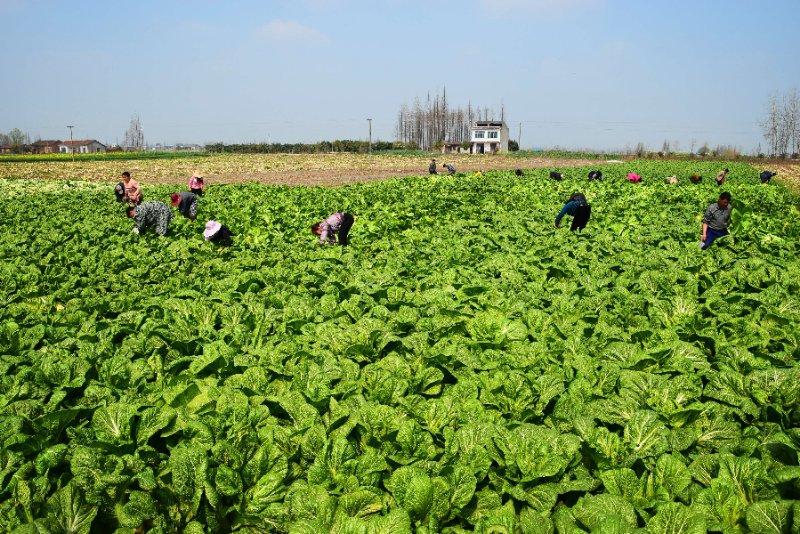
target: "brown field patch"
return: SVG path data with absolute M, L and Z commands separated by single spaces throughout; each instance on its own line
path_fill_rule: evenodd
M 222 154 L 205 157 L 193 157 L 158 160 L 1 163 L 0 178 L 39 180 L 77 180 L 95 182 L 115 182 L 123 171 L 128 170 L 142 184 L 169 184 L 184 185 L 193 172 L 200 172 L 209 184 L 253 182 L 282 185 L 331 186 L 408 176 L 427 174 L 430 157 L 401 155 L 319 154 Z M 458 172 L 473 172 L 477 171 L 573 167 L 602 163 L 586 159 L 557 159 L 538 157 L 458 155 L 448 156 L 436 155 L 437 162 L 454 164 Z

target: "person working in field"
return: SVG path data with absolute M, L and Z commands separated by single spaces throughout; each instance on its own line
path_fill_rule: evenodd
M 456 167 L 451 164 L 444 164 L 443 167 L 448 171 L 448 175 L 454 175 L 456 172 Z
M 632 183 L 640 183 L 642 179 L 640 175 L 636 173 L 632 172 L 631 172 L 627 174 L 627 180 Z
M 204 192 L 204 180 L 202 176 L 195 172 L 191 177 L 188 182 L 188 186 L 191 192 L 192 193 L 198 196 L 202 196 Z
M 665 178 L 665 183 L 671 185 L 676 185 L 679 183 L 678 179 L 676 175 L 674 175 Z
M 597 170 L 593 170 L 588 173 L 588 180 L 591 181 L 598 181 L 602 180 L 603 175 L 601 171 Z
M 139 204 L 142 200 L 142 195 L 139 183 L 135 180 L 131 178 L 130 172 L 126 171 L 121 174 L 122 182 L 124 183 L 125 193 L 125 200 L 133 204 Z
M 726 168 L 724 169 L 718 173 L 715 179 L 718 186 L 722 186 L 726 180 L 729 173 L 729 170 L 730 169 Z
M 312 233 L 319 236 L 319 244 L 336 244 L 338 235 L 338 244 L 345 246 L 349 244 L 348 236 L 354 222 L 354 216 L 345 212 L 338 212 L 331 215 L 323 221 L 314 224 L 311 228 Z
M 115 187 L 114 192 L 117 202 L 124 202 L 126 195 L 125 190 L 125 186 L 124 182 L 119 182 Z
M 692 174 L 689 178 L 689 179 L 693 184 L 697 184 L 701 183 L 702 179 L 702 176 L 697 174 Z
M 433 175 L 437 174 L 437 167 L 436 160 L 432 159 L 430 164 L 429 167 L 429 175 Z
M 139 234 L 147 230 L 148 228 L 153 227 L 157 235 L 164 236 L 167 234 L 169 224 L 172 218 L 172 213 L 169 207 L 162 202 L 156 201 L 148 201 L 135 206 L 127 207 L 126 215 L 135 220 L 135 226 L 132 232 Z
M 555 219 L 555 226 L 559 229 L 562 218 L 566 215 L 572 216 L 573 218 L 570 230 L 572 231 L 585 229 L 591 214 L 591 209 L 585 197 L 582 193 L 577 192 L 572 194 Z
M 766 184 L 769 183 L 772 178 L 777 175 L 777 173 L 765 170 L 760 173 L 760 180 L 762 184 Z
M 170 197 L 172 206 L 177 208 L 179 212 L 185 217 L 193 221 L 196 219 L 198 204 L 198 197 L 195 193 L 189 192 L 182 192 L 180 193 L 173 193 Z
M 731 219 L 731 213 L 732 209 L 730 205 L 732 195 L 728 192 L 723 192 L 719 197 L 718 201 L 710 205 L 707 209 L 704 215 L 701 228 L 701 247 L 704 251 L 718 238 L 728 235 L 728 229 Z
M 204 232 L 204 239 L 221 246 L 230 246 L 232 242 L 232 238 L 233 234 L 228 227 L 218 222 L 218 221 L 210 220 L 206 224 Z

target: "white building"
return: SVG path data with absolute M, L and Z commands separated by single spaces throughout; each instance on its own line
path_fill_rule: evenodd
M 60 153 L 89 153 L 106 152 L 107 148 L 105 145 L 95 140 L 76 140 L 72 141 L 64 141 L 59 144 L 58 147 Z
M 509 130 L 507 124 L 503 121 L 476 121 L 472 126 L 470 130 L 470 139 L 471 147 L 470 152 L 473 154 L 491 154 L 501 152 L 508 152 L 509 144 Z

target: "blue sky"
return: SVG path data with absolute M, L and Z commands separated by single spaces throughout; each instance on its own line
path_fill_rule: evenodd
M 67 124 L 76 124 L 75 135 L 110 142 L 121 140 L 132 114 L 139 113 L 148 143 L 202 142 L 299 141 L 366 137 L 366 118 L 372 116 L 375 138 L 391 139 L 398 106 L 446 86 L 450 103 L 505 107 L 513 133 L 523 121 L 522 146 L 620 148 L 642 142 L 657 148 L 666 139 L 687 150 L 691 143 L 734 144 L 751 151 L 761 140 L 759 125 L 769 94 L 800 86 L 799 0 L 680 0 L 671 2 L 599 0 L 331 0 L 220 1 L 54 2 L 27 0 L 0 0 L 0 42 L 3 52 L 0 74 L 0 131 L 19 127 L 37 138 L 64 138 Z

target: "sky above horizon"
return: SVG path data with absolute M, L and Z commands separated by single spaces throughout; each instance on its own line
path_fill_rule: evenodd
M 115 4 L 92 1 L 73 3 L 30 0 L 0 0 L 0 42 L 3 52 L 0 74 L 0 132 L 18 127 L 34 138 L 68 138 L 67 124 L 75 124 L 75 138 L 94 138 L 107 143 L 121 142 L 132 115 L 139 114 L 147 143 L 268 142 L 311 142 L 334 139 L 366 139 L 368 117 L 373 118 L 373 139 L 393 140 L 396 115 L 401 104 L 446 89 L 450 104 L 484 106 L 499 110 L 502 104 L 514 139 L 522 122 L 522 147 L 620 149 L 642 142 L 657 150 L 665 139 L 687 151 L 692 143 L 731 144 L 751 152 L 762 140 L 760 127 L 769 95 L 800 87 L 799 36 L 800 0 L 709 0 L 657 2 L 634 0 L 291 0 L 224 2 L 220 0 L 143 1 Z

